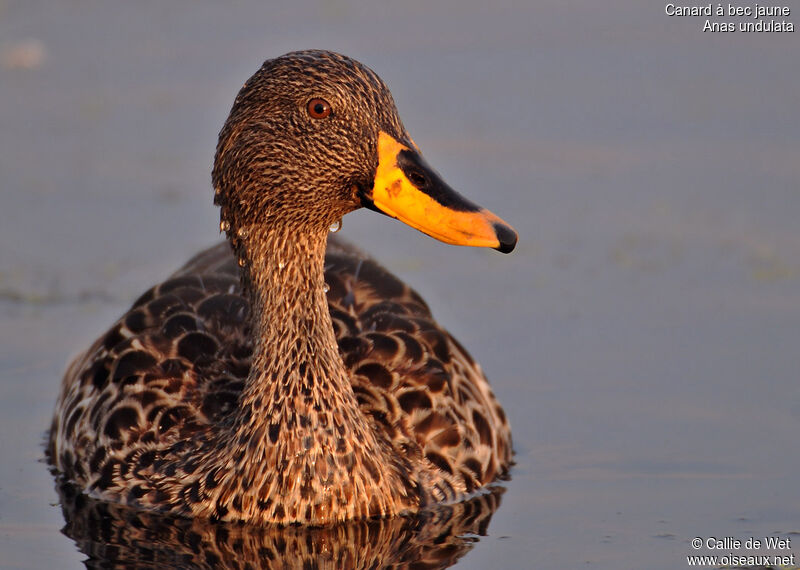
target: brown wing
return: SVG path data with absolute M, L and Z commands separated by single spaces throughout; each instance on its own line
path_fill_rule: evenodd
M 50 456 L 56 467 L 70 479 L 81 484 L 88 490 L 101 492 L 111 485 L 115 471 L 136 464 L 131 460 L 149 450 L 171 444 L 213 424 L 227 421 L 237 401 L 250 368 L 252 341 L 250 337 L 249 303 L 242 297 L 237 272 L 227 244 L 222 244 L 200 254 L 165 282 L 147 291 L 102 337 L 71 365 L 64 379 L 50 436 Z
M 435 322 L 426 304 L 418 294 L 364 254 L 340 241 L 330 244 L 326 257 L 326 281 L 329 286 L 328 299 L 336 336 L 345 365 L 351 371 L 353 387 L 363 410 L 371 415 L 400 453 L 423 457 L 447 475 L 452 489 L 443 484 L 440 499 L 448 499 L 460 492 L 469 492 L 505 474 L 509 466 L 511 454 L 510 432 L 503 412 L 496 400 L 480 367 L 454 338 Z

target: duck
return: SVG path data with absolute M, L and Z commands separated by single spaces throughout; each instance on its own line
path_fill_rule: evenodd
M 270 59 L 242 86 L 219 136 L 212 173 L 215 203 L 220 209 L 220 228 L 228 240 L 197 254 L 165 281 L 146 291 L 110 329 L 71 363 L 64 376 L 46 449 L 56 475 L 93 499 L 182 517 L 254 524 L 325 526 L 350 520 L 381 518 L 418 512 L 431 505 L 463 500 L 509 474 L 513 446 L 507 419 L 481 368 L 462 345 L 436 322 L 422 297 L 358 248 L 333 235 L 345 214 L 363 207 L 394 218 L 442 242 L 511 252 L 517 243 L 517 232 L 498 216 L 461 196 L 428 164 L 403 125 L 388 87 L 370 68 L 350 58 L 330 51 L 306 50 Z

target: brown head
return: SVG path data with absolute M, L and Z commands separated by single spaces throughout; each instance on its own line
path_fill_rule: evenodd
M 294 232 L 322 232 L 347 213 L 364 206 L 394 217 L 433 237 L 454 244 L 492 247 L 504 252 L 511 252 L 517 240 L 513 229 L 494 214 L 470 202 L 453 191 L 425 161 L 403 126 L 388 88 L 373 71 L 348 57 L 325 51 L 301 51 L 269 60 L 242 86 L 220 136 L 212 176 L 223 227 L 238 250 L 238 228 L 280 226 Z

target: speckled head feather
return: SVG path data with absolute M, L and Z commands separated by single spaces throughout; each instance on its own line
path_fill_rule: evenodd
M 416 511 L 436 502 L 458 500 L 506 473 L 511 461 L 511 431 L 479 365 L 433 318 L 426 304 L 415 292 L 358 250 L 329 236 L 329 225 L 362 204 L 380 210 L 444 241 L 511 251 L 517 235 L 497 217 L 457 195 L 426 165 L 403 128 L 388 90 L 373 72 L 353 60 L 327 51 L 295 52 L 266 62 L 241 90 L 220 136 L 213 174 L 216 198 L 230 242 L 203 251 L 167 280 L 146 293 L 66 371 L 50 435 L 49 456 L 64 477 L 95 498 L 187 516 L 256 523 L 302 523 L 315 525 Z
M 254 225 L 293 225 L 326 228 L 347 213 L 361 207 L 357 192 L 371 187 L 378 162 L 378 133 L 382 130 L 399 140 L 408 142 L 408 136 L 400 120 L 390 92 L 381 79 L 367 67 L 345 56 L 325 51 L 300 51 L 269 60 L 244 85 L 237 96 L 229 117 L 220 134 L 213 175 L 217 203 L 221 208 L 221 221 L 233 243 L 238 246 L 237 229 Z M 324 120 L 311 118 L 306 109 L 308 101 L 319 97 L 330 104 L 332 114 Z

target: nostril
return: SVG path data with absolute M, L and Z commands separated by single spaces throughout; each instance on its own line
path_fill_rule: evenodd
M 428 184 L 428 178 L 423 174 L 415 170 L 410 169 L 406 174 L 409 180 L 418 188 L 425 188 Z

